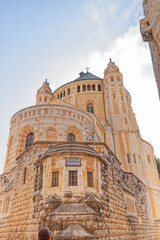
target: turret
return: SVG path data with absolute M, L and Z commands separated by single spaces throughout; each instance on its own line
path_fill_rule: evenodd
M 36 97 L 36 105 L 45 104 L 49 103 L 52 99 L 52 91 L 50 87 L 48 81 L 47 83 L 47 78 L 44 83 L 43 81 L 43 85 L 38 89 Z
M 131 107 L 131 98 L 129 94 L 123 85 L 123 77 L 119 69 L 111 59 L 110 60 L 107 67 L 104 71 L 104 76 L 103 83 L 105 100 L 106 110 L 106 118 L 111 125 L 112 125 L 114 130 L 133 130 L 137 131 L 138 129 L 134 114 Z
M 141 139 L 139 132 L 139 130 L 134 113 L 131 106 L 131 98 L 128 92 L 123 85 L 123 77 L 119 69 L 114 62 L 110 59 L 107 67 L 104 71 L 103 87 L 104 91 L 104 97 L 106 113 L 106 118 L 108 122 L 112 127 L 113 133 L 113 138 L 115 149 L 115 153 L 120 160 L 123 164 L 123 169 L 126 171 L 132 171 L 137 173 L 140 175 L 138 168 L 139 166 L 135 163 L 140 155 L 141 150 L 139 148 L 140 143 Z

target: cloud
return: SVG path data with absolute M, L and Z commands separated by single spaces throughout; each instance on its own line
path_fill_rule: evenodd
M 151 141 L 156 150 L 156 154 L 160 156 L 159 148 L 156 142 L 160 141 L 155 136 L 159 129 L 159 123 L 160 119 L 158 110 L 159 104 L 157 90 L 152 70 L 151 61 L 148 45 L 142 41 L 137 20 L 143 15 L 141 3 L 137 0 L 123 0 L 119 1 L 115 0 L 86 0 L 78 2 L 77 10 L 67 3 L 69 7 L 70 11 L 56 12 L 55 16 L 50 8 L 48 19 L 48 4 L 41 20 L 40 12 L 38 16 L 41 24 L 35 25 L 41 27 L 37 34 L 31 25 L 27 25 L 28 30 L 31 35 L 27 36 L 30 40 L 29 48 L 26 48 L 25 41 L 20 43 L 23 45 L 19 48 L 18 42 L 19 36 L 15 28 L 15 38 L 13 51 L 6 52 L 11 48 L 8 41 L 4 42 L 4 56 L 9 56 L 9 60 L 3 58 L 1 78 L 4 79 L 2 89 L 6 90 L 1 95 L 1 109 L 3 113 L 3 118 L 1 118 L 1 125 L 4 129 L 1 129 L 0 150 L 0 155 L 1 163 L 5 158 L 10 116 L 25 106 L 34 105 L 37 90 L 42 84 L 45 78 L 47 78 L 53 90 L 65 83 L 72 81 L 78 77 L 78 73 L 83 70 L 88 66 L 93 74 L 103 77 L 103 72 L 107 65 L 110 57 L 114 60 L 119 67 L 124 77 L 124 85 L 131 94 L 132 97 L 133 107 L 137 117 L 141 132 L 146 140 Z M 22 15 L 29 16 L 25 7 L 25 14 L 22 10 Z M 29 8 L 30 15 L 35 16 L 34 12 Z M 6 15 L 10 26 L 10 16 Z M 6 35 L 7 39 L 11 39 L 10 35 Z M 3 102 L 7 95 L 7 102 Z M 19 20 L 16 17 L 15 22 Z M 60 9 L 64 8 L 63 4 Z M 75 5 L 77 1 L 73 1 Z M 17 16 L 16 11 L 13 12 Z M 24 30 L 26 31 L 26 25 Z
M 151 63 L 145 63 L 147 64 L 143 65 L 141 70 L 142 72 L 142 77 L 146 78 L 145 79 L 149 78 L 147 79 L 153 79 L 153 69 Z
M 103 53 L 96 51 L 90 55 L 90 59 L 89 66 L 92 72 L 97 75 L 103 77 L 103 72 L 107 65 L 109 58 L 113 58 L 112 59 L 120 69 L 121 73 L 123 74 L 124 86 L 129 92 L 131 94 L 133 111 L 135 112 L 138 124 L 143 138 L 147 141 L 152 143 L 155 150 L 155 154 L 160 157 L 160 151 L 159 147 L 160 141 L 157 132 L 160 132 L 160 110 L 159 112 L 160 105 L 159 101 L 157 88 L 154 76 L 153 71 L 149 49 L 145 42 L 143 44 L 139 31 L 139 26 L 138 24 L 129 28 L 128 32 L 125 33 L 123 37 L 118 38 L 113 44 L 112 49 Z
M 123 19 L 125 20 L 129 19 L 129 18 L 131 15 L 134 23 L 140 22 L 139 21 L 140 17 L 141 19 L 142 13 L 142 2 L 141 4 L 139 0 L 133 0 L 131 4 L 130 4 L 128 8 L 125 8 L 125 9 L 123 13 Z

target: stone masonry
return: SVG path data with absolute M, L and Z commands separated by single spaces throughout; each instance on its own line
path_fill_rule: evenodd
M 0 178 L 0 232 L 1 240 L 37 240 L 37 233 L 42 226 L 47 226 L 52 234 L 52 239 L 89 239 L 126 240 L 133 239 L 156 240 L 160 239 L 160 183 L 154 158 L 154 151 L 151 145 L 141 138 L 139 128 L 131 104 L 131 97 L 123 85 L 123 77 L 115 63 L 110 60 L 104 72 L 104 78 L 102 79 L 88 72 L 81 72 L 79 78 L 60 87 L 53 92 L 46 80 L 37 92 L 36 105 L 21 110 L 12 116 L 4 171 Z
M 144 0 L 143 4 L 144 10 L 145 18 L 140 21 L 140 24 L 141 32 L 143 40 L 149 43 L 149 46 L 151 54 L 153 66 L 154 71 L 158 89 L 159 93 L 159 97 L 160 95 L 160 4 L 159 0 Z

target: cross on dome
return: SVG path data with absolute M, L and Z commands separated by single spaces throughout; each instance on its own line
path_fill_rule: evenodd
M 89 68 L 90 67 L 86 67 L 86 71 L 88 72 Z

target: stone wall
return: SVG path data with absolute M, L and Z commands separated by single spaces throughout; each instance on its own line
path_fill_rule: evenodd
M 94 165 L 98 174 L 96 178 L 98 181 L 98 186 L 95 190 L 89 191 L 77 186 L 78 196 L 73 198 L 74 188 L 72 194 L 72 189 L 64 196 L 59 188 L 59 192 L 44 190 L 44 184 L 48 177 L 47 173 L 54 161 L 52 154 L 56 145 L 49 145 L 46 143 L 40 143 L 34 145 L 31 149 L 20 156 L 17 160 L 17 164 L 15 169 L 14 182 L 13 187 L 7 190 L 6 196 L 10 196 L 10 202 L 8 212 L 0 216 L 0 234 L 2 240 L 24 239 L 27 240 L 37 240 L 37 233 L 40 227 L 46 226 L 52 231 L 52 238 L 57 239 L 85 239 L 110 239 L 114 240 L 118 239 L 122 240 L 135 239 L 151 239 L 158 240 L 160 237 L 160 227 L 159 222 L 153 220 L 147 188 L 136 176 L 131 173 L 126 173 L 121 170 L 121 165 L 119 161 L 109 149 L 106 145 L 102 144 L 96 145 L 91 145 L 92 152 L 89 146 L 84 144 L 84 157 L 85 162 L 81 165 L 84 171 L 86 165 L 92 160 L 97 159 Z M 74 143 L 73 146 L 68 152 L 71 157 L 73 153 Z M 65 159 L 66 155 L 62 154 L 60 159 Z M 26 167 L 26 179 L 24 179 L 24 170 Z M 96 156 L 90 157 L 90 151 Z M 1 194 L 0 199 L 3 199 L 3 194 Z M 127 204 L 130 200 L 130 205 Z

